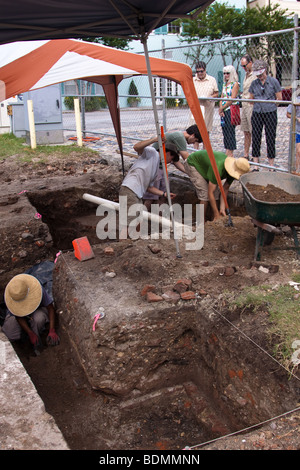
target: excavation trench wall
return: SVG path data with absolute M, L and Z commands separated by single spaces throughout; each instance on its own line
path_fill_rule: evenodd
M 122 261 L 120 244 L 112 245 L 115 254 L 106 256 L 104 247 L 94 247 L 94 258 L 80 263 L 71 253 L 62 255 L 56 264 L 54 279 L 54 292 L 60 314 L 60 321 L 67 332 L 92 388 L 118 398 L 119 410 L 130 408 L 131 420 L 138 420 L 144 407 L 145 413 L 154 397 L 159 397 L 161 415 L 170 413 L 170 396 L 180 389 L 181 399 L 189 404 L 192 410 L 191 429 L 195 430 L 195 426 L 204 431 L 203 439 L 213 438 L 258 423 L 292 409 L 297 404 L 297 394 L 293 380 L 289 380 L 287 373 L 231 325 L 239 316 L 238 311 L 235 318 L 225 313 L 230 323 L 212 307 L 215 302 L 210 298 L 198 296 L 192 300 L 176 302 L 173 306 L 168 303 L 148 303 L 142 293 L 138 280 L 125 275 L 108 276 L 111 256 L 118 258 L 121 266 Z M 94 319 L 97 311 L 105 311 L 105 317 L 99 320 L 93 329 Z M 132 250 L 132 258 L 136 260 L 138 242 L 125 250 Z

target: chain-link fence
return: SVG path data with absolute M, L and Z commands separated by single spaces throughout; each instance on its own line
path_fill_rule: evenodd
M 148 55 L 189 64 L 195 74 L 200 62 L 205 62 L 206 74 L 214 78 L 217 89 L 217 96 L 208 98 L 198 93 L 200 103 L 204 112 L 208 103 L 212 103 L 211 120 L 209 131 L 213 149 L 217 151 L 228 151 L 228 135 L 235 140 L 231 146 L 235 157 L 248 155 L 245 146 L 245 127 L 243 123 L 231 129 L 221 127 L 221 117 L 219 111 L 220 103 L 229 104 L 229 98 L 224 97 L 224 78 L 223 71 L 225 66 L 232 65 L 237 73 L 239 103 L 241 103 L 240 113 L 242 120 L 250 109 L 252 116 L 250 157 L 260 157 L 260 164 L 274 165 L 290 171 L 295 169 L 297 123 L 298 107 L 291 104 L 297 102 L 299 69 L 298 62 L 298 23 L 295 17 L 295 28 L 287 30 L 241 37 L 187 44 L 165 49 L 163 38 L 160 50 L 150 51 Z M 144 139 L 156 133 L 148 80 L 147 76 L 137 76 L 124 79 L 119 86 L 119 100 L 121 112 L 121 120 L 124 148 L 132 148 L 135 140 Z M 82 129 L 84 134 L 105 136 L 115 140 L 115 135 L 101 86 L 95 84 L 68 82 L 64 87 L 63 93 L 65 110 L 63 114 L 64 130 L 75 133 L 75 119 L 73 111 L 66 108 L 70 106 L 70 96 L 79 96 L 81 101 Z M 192 117 L 181 88 L 177 83 L 157 77 L 153 77 L 154 91 L 160 121 L 166 132 L 186 129 L 192 122 Z M 267 63 L 268 76 L 276 79 L 276 90 L 282 94 L 269 96 L 266 85 L 261 85 L 260 93 L 252 89 L 253 100 L 243 94 L 247 67 L 242 67 L 240 59 L 247 54 L 252 58 L 252 62 L 258 59 Z M 265 116 L 257 116 L 262 111 Z

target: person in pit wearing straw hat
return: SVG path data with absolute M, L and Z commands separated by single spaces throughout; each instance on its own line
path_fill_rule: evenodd
M 5 303 L 8 310 L 2 328 L 2 330 L 10 341 L 20 340 L 23 333 L 27 334 L 31 343 L 35 349 L 41 344 L 40 334 L 49 323 L 49 330 L 47 338 L 47 343 L 54 346 L 59 344 L 60 339 L 55 330 L 55 312 L 52 299 L 40 283 L 34 276 L 27 274 L 19 274 L 12 278 L 7 285 L 5 289 L 4 296 Z
M 204 204 L 204 212 L 205 220 L 207 220 L 207 212 L 209 203 L 213 213 L 213 220 L 216 220 L 225 215 L 225 202 L 221 196 L 219 209 L 217 201 L 220 197 L 220 191 L 218 185 L 207 151 L 203 150 L 190 154 L 184 165 L 187 173 L 195 188 L 197 196 L 200 200 L 200 204 Z M 226 180 L 223 184 L 224 191 L 226 198 L 230 186 L 235 179 L 239 179 L 241 175 L 250 171 L 250 164 L 246 158 L 236 158 L 225 155 L 225 153 L 215 151 L 214 155 L 216 163 L 220 176 L 221 180 Z

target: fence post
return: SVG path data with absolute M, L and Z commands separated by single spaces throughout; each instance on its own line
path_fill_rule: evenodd
M 76 123 L 77 141 L 78 146 L 82 146 L 82 136 L 81 127 L 80 114 L 79 99 L 75 97 L 74 101 L 75 119 Z
M 296 108 L 295 104 L 297 99 L 298 75 L 298 16 L 296 13 L 294 16 L 294 39 L 292 71 L 292 108 L 290 130 L 289 148 L 288 171 L 291 172 L 295 170 L 295 154 L 296 120 Z
M 36 141 L 35 124 L 34 119 L 33 102 L 32 100 L 28 100 L 27 103 L 27 108 L 28 106 L 27 112 L 28 110 L 29 128 L 30 136 L 31 148 L 34 149 L 36 148 Z
M 85 96 L 81 96 L 81 109 L 82 125 L 82 129 L 83 137 L 87 136 L 86 135 L 86 131 L 85 114 Z
M 80 80 L 80 86 L 79 91 L 80 95 L 81 115 L 81 130 L 83 134 L 83 137 L 87 136 L 86 135 L 85 131 L 86 132 L 85 113 L 85 104 L 86 86 L 86 82 L 82 80 Z

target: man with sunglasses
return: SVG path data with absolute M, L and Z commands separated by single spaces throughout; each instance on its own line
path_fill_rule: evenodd
M 247 102 L 242 102 L 241 125 L 241 129 L 244 133 L 244 157 L 249 159 L 249 154 L 252 137 L 252 129 L 251 120 L 253 108 L 253 103 Z M 251 56 L 249 54 L 245 54 L 241 59 L 240 63 L 245 72 L 245 75 L 243 83 L 243 91 L 241 95 L 241 99 L 250 99 L 249 89 L 252 82 L 256 77 L 253 75 L 252 66 L 253 64 Z
M 201 61 L 196 64 L 196 74 L 193 80 L 197 95 L 200 98 L 215 98 L 219 95 L 216 79 L 206 73 L 206 62 Z M 214 100 L 210 101 L 209 99 L 200 100 L 200 104 L 203 115 L 207 129 L 208 133 L 212 131 L 215 104 Z M 191 114 L 190 121 L 190 125 L 195 123 L 195 122 Z M 194 143 L 194 148 L 199 149 L 199 142 Z
M 276 100 L 282 100 L 281 86 L 278 80 L 268 74 L 268 64 L 262 60 L 256 60 L 253 65 L 253 74 L 257 77 L 251 84 L 249 90 L 251 99 L 258 100 L 254 103 L 252 117 L 252 156 L 254 162 L 259 163 L 263 127 L 265 131 L 267 150 L 267 156 L 270 167 L 274 165 L 274 160 L 276 152 L 275 146 L 277 125 L 277 104 L 273 102 Z M 255 168 L 251 171 L 258 171 L 258 168 Z M 268 103 L 268 100 L 273 101 Z

